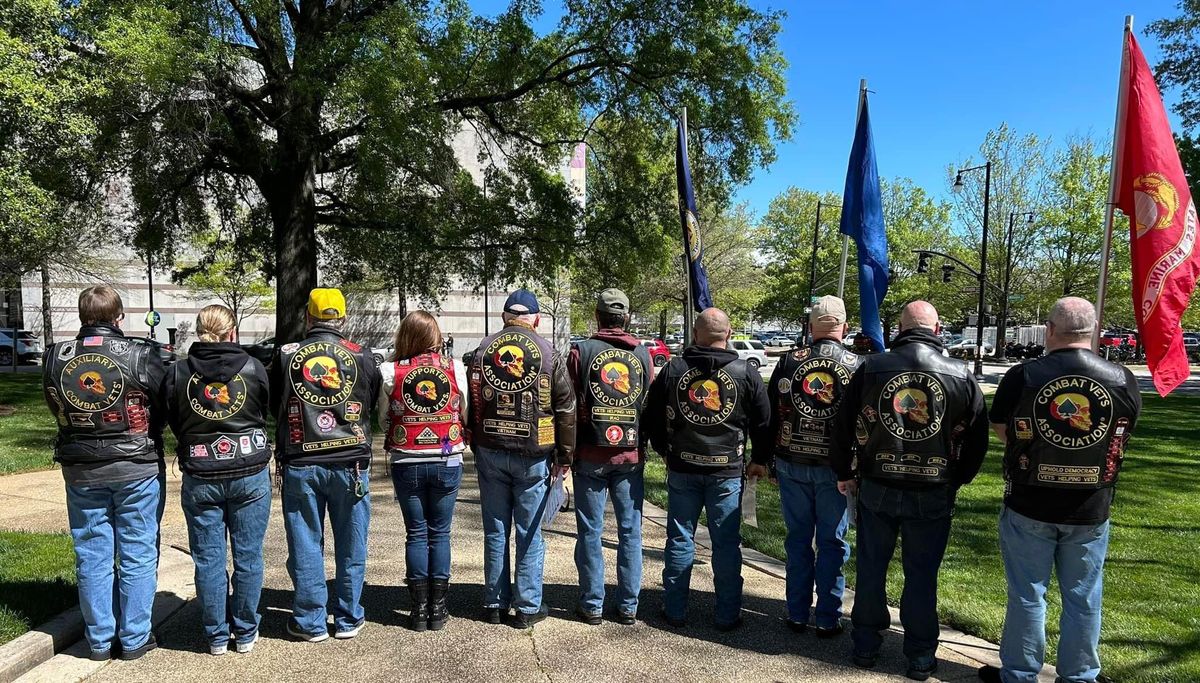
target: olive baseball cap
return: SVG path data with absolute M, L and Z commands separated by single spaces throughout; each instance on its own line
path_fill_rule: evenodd
M 616 288 L 609 288 L 604 290 L 599 294 L 596 305 L 596 311 L 599 312 L 617 314 L 628 314 L 630 306 L 628 298 L 624 292 Z
M 337 288 L 318 288 L 310 291 L 307 308 L 307 312 L 312 318 L 320 320 L 330 320 L 344 318 L 346 314 L 346 303 L 343 293 Z
M 830 329 L 844 324 L 847 319 L 845 305 L 842 299 L 831 295 L 827 295 L 819 298 L 811 307 L 809 318 L 812 328 Z

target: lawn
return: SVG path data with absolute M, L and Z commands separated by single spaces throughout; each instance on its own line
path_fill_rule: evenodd
M 0 531 L 0 644 L 8 642 L 77 603 L 77 591 L 75 587 L 75 560 L 70 537 L 65 534 L 41 534 Z
M 1113 528 L 1106 568 L 1101 657 L 1105 673 L 1121 681 L 1168 683 L 1200 680 L 1200 561 L 1195 554 L 1200 546 L 1200 451 L 1194 422 L 1200 414 L 1200 398 L 1146 396 L 1143 414 L 1127 455 L 1113 509 Z M 997 537 L 997 521 L 1001 506 L 1002 482 L 1000 471 L 1001 445 L 995 439 L 980 477 L 960 492 L 950 543 L 940 576 L 939 607 L 942 620 L 964 631 L 998 643 L 1004 616 L 1006 590 Z M 757 493 L 759 529 L 743 526 L 744 544 L 783 560 L 784 527 L 780 517 L 778 489 L 763 481 Z M 647 465 L 647 499 L 664 508 L 666 503 L 665 467 L 656 457 Z M 1059 603 L 1056 586 L 1052 586 L 1048 619 L 1049 657 L 1053 658 L 1058 636 Z M 889 597 L 898 605 L 901 574 L 897 560 L 889 576 Z M 854 556 L 847 565 L 848 584 L 853 586 Z
M 0 475 L 53 467 L 53 442 L 56 432 L 56 424 L 43 399 L 40 374 L 33 373 L 5 374 L 0 372 L 0 406 L 13 406 L 16 410 L 11 416 L 0 415 Z

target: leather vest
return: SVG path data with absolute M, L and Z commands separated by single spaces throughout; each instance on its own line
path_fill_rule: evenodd
M 780 359 L 776 383 L 771 389 L 778 398 L 777 407 L 780 428 L 775 437 L 774 453 L 777 457 L 790 462 L 817 465 L 828 465 L 832 424 L 846 387 L 860 362 L 860 356 L 849 351 L 839 342 L 829 339 L 817 340 L 811 347 L 800 348 L 788 353 Z
M 388 451 L 425 452 L 432 458 L 443 458 L 449 453 L 462 451 L 463 435 L 461 412 L 463 398 L 455 376 L 453 362 L 449 357 L 434 353 L 428 353 L 409 359 L 397 360 L 394 365 L 394 382 L 389 404 L 390 429 L 384 440 Z
M 1115 485 L 1123 460 L 1126 445 L 1137 417 L 1127 389 L 1127 369 L 1104 360 L 1088 350 L 1069 349 L 1055 352 L 1023 365 L 1024 389 L 1008 425 L 1008 442 L 1004 460 L 1006 478 L 1011 482 L 1023 485 L 1065 489 L 1096 489 Z
M 663 370 L 667 394 L 666 407 L 667 429 L 670 452 L 669 456 L 695 467 L 719 471 L 741 463 L 745 448 L 743 425 L 745 421 L 743 398 L 747 390 L 747 363 L 740 358 L 710 372 L 698 367 L 690 367 L 685 358 L 678 357 L 671 360 Z
M 969 411 L 970 383 L 976 382 L 965 363 L 942 356 L 939 348 L 928 344 L 911 341 L 893 346 L 891 352 L 873 355 L 865 359 L 862 404 L 857 418 L 856 435 L 859 444 L 858 467 L 862 476 L 879 480 L 931 484 L 950 483 L 961 439 L 973 416 Z
M 156 438 L 150 432 L 151 395 L 158 387 L 151 387 L 147 366 L 156 349 L 148 340 L 112 335 L 87 336 L 54 344 L 47 355 L 49 361 L 43 375 L 43 391 L 58 423 L 58 433 L 55 446 L 55 459 L 64 464 L 86 464 L 126 460 L 151 463 L 159 458 Z
M 589 339 L 575 344 L 579 354 L 579 417 L 576 438 L 589 445 L 627 450 L 637 448 L 640 417 L 645 403 L 650 380 L 649 370 L 651 363 L 647 349 L 640 345 L 628 350 L 597 339 Z
M 188 473 L 201 474 L 245 470 L 268 463 L 271 453 L 266 433 L 266 418 L 268 407 L 262 399 L 266 397 L 266 389 L 256 373 L 254 358 L 248 358 L 243 368 L 227 382 L 210 381 L 193 370 L 186 361 L 174 364 L 176 413 L 180 416 L 180 427 L 176 435 L 181 468 Z
M 533 456 L 547 455 L 554 449 L 556 440 L 551 398 L 553 350 L 549 342 L 532 331 L 520 326 L 507 326 L 499 332 L 484 339 L 472 360 L 470 378 L 472 405 L 473 443 L 484 447 L 518 452 Z
M 372 405 L 371 386 L 367 374 L 375 367 L 373 358 L 359 345 L 332 333 L 314 330 L 306 340 L 281 346 L 278 361 L 284 382 L 280 418 L 281 452 L 285 458 L 302 457 L 307 461 L 336 463 L 370 456 L 371 417 L 368 407 Z

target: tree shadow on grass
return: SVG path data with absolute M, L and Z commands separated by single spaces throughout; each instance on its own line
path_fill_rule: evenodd
M 78 603 L 78 592 L 76 586 L 58 577 L 46 580 L 8 580 L 0 581 L 0 608 L 17 615 L 28 626 L 27 630 L 35 628 Z M 9 636 L 14 637 L 20 633 L 13 633 Z M 5 634 L 0 629 L 0 637 Z

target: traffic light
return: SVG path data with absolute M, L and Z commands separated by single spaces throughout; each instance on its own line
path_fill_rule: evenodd
M 917 273 L 924 274 L 929 272 L 929 268 L 930 254 L 926 253 L 920 253 L 918 262 Z
M 942 280 L 945 284 L 951 282 L 952 275 L 956 267 L 950 264 L 946 264 L 942 266 Z

